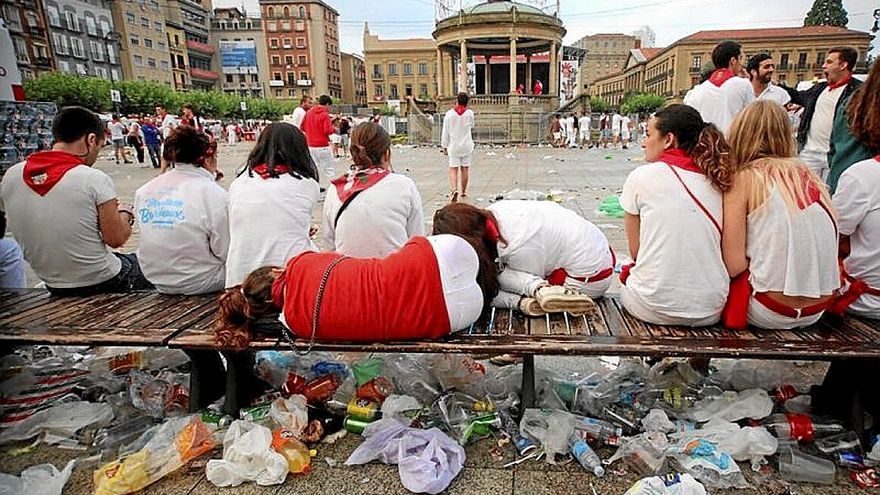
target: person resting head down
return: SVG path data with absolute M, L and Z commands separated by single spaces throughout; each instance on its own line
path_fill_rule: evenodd
M 449 235 L 412 238 L 403 246 L 384 258 L 350 258 L 338 253 L 305 252 L 293 258 L 283 267 L 262 267 L 250 273 L 242 285 L 231 288 L 219 298 L 220 314 L 215 329 L 215 340 L 218 347 L 242 349 L 251 341 L 253 322 L 280 311 L 280 320 L 295 338 L 320 341 L 373 342 L 438 338 L 468 327 L 477 320 L 498 292 L 497 268 L 482 243 L 472 238 Z

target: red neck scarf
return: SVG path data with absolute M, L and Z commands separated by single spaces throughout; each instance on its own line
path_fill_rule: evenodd
M 828 90 L 831 91 L 843 86 L 844 86 L 849 83 L 852 78 L 852 77 L 851 73 L 836 83 L 829 83 L 827 87 Z
M 880 162 L 880 154 L 878 154 L 878 155 L 874 157 L 875 161 L 876 161 Z
M 23 170 L 23 180 L 28 186 L 41 196 L 45 196 L 63 177 L 70 170 L 81 165 L 85 165 L 82 158 L 64 151 L 48 150 L 34 153 L 28 157 Z
M 361 170 L 353 170 L 342 176 L 331 181 L 336 188 L 339 199 L 343 204 L 352 195 L 356 192 L 366 190 L 379 182 L 390 174 L 390 170 L 375 168 L 370 168 Z
M 269 166 L 266 164 L 260 164 L 252 167 L 252 171 L 257 174 L 263 179 L 271 178 Z M 288 165 L 280 164 L 276 164 L 274 167 L 275 176 L 285 174 L 290 172 L 290 168 Z
M 820 190 L 812 180 L 810 180 L 810 173 L 806 170 L 801 170 L 801 174 L 802 186 L 806 195 L 806 204 L 798 197 L 798 208 L 803 210 L 811 205 L 820 201 L 821 197 Z
M 723 83 L 732 78 L 736 76 L 730 69 L 725 68 L 723 69 L 718 69 L 713 72 L 708 79 L 710 82 L 720 88 L 723 84 Z
M 485 225 L 485 237 L 490 241 L 496 244 L 499 242 L 501 236 L 496 222 L 491 218 L 486 218 Z
M 457 114 L 461 116 L 466 111 L 468 107 L 463 105 L 457 105 L 453 108 Z
M 660 158 L 660 161 L 665 163 L 687 171 L 703 174 L 703 171 L 698 167 L 690 156 L 683 150 L 679 148 L 672 148 L 664 151 Z

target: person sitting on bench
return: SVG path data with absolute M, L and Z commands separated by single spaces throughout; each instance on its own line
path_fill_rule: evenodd
M 748 323 L 764 329 L 788 329 L 806 326 L 818 321 L 840 284 L 837 254 L 837 227 L 827 187 L 815 173 L 796 157 L 797 151 L 787 114 L 778 104 L 768 101 L 758 101 L 748 106 L 734 119 L 730 131 L 731 158 L 737 170 L 733 187 L 724 195 L 723 251 L 725 264 L 731 277 L 739 277 L 731 287 L 731 300 L 747 300 Z
M 504 308 L 517 308 L 527 315 L 539 316 L 549 312 L 567 311 L 573 314 L 583 314 L 593 305 L 591 297 L 601 297 L 611 284 L 615 260 L 607 240 L 599 229 L 576 213 L 553 202 L 545 201 L 517 201 L 507 200 L 497 202 L 483 209 L 464 203 L 452 203 L 435 212 L 433 223 L 433 234 L 469 235 L 482 239 L 491 253 L 497 257 L 503 267 L 499 275 L 500 292 L 492 302 L 492 306 Z
M 425 229 L 421 197 L 415 184 L 409 177 L 393 172 L 391 168 L 391 140 L 386 131 L 379 125 L 372 123 L 362 123 L 351 132 L 351 153 L 353 164 L 350 171 L 338 178 L 332 180 L 325 197 L 322 230 L 327 243 L 338 252 L 349 256 L 365 258 L 386 256 L 402 246 L 412 237 L 424 235 Z
M 306 252 L 290 260 L 285 268 L 263 267 L 251 273 L 241 286 L 230 289 L 220 297 L 218 322 L 215 328 L 215 341 L 222 347 L 245 348 L 251 339 L 253 321 L 280 311 L 282 324 L 296 337 L 307 340 L 365 342 L 440 338 L 452 332 L 468 328 L 485 310 L 484 302 L 491 301 L 498 291 L 497 268 L 480 240 L 452 235 L 439 235 L 428 237 L 414 237 L 401 248 L 384 258 L 350 258 L 338 253 Z
M 161 293 L 193 295 L 220 291 L 224 288 L 226 259 L 229 246 L 229 230 L 227 208 L 227 192 L 217 184 L 212 170 L 216 170 L 216 142 L 207 134 L 190 126 L 177 126 L 165 141 L 163 159 L 173 167 L 138 189 L 135 194 L 135 206 L 141 234 L 137 253 L 145 276 Z
M 711 325 L 719 320 L 727 297 L 729 281 L 722 258 L 721 244 L 722 192 L 730 187 L 731 175 L 727 157 L 728 147 L 723 135 L 713 124 L 704 121 L 693 107 L 677 104 L 658 111 L 648 124 L 646 137 L 642 143 L 647 164 L 637 167 L 626 179 L 619 202 L 625 213 L 624 224 L 631 256 L 635 263 L 621 271 L 621 301 L 626 310 L 637 318 L 654 324 L 696 326 Z
M 318 171 L 309 154 L 305 136 L 300 130 L 291 124 L 281 122 L 268 125 L 261 133 L 258 141 L 248 156 L 246 168 L 231 184 L 229 190 L 229 206 L 230 244 L 226 267 L 226 288 L 241 284 L 249 273 L 262 266 L 282 266 L 293 257 L 305 251 L 316 249 L 310 238 L 311 217 L 319 197 Z
M 26 260 L 39 278 L 54 295 L 74 295 L 81 296 L 153 288 L 142 273 L 136 255 L 115 253 L 112 249 L 122 247 L 129 238 L 134 218 L 130 208 L 119 204 L 112 179 L 105 173 L 93 167 L 105 141 L 104 126 L 96 114 L 80 106 L 63 107 L 55 117 L 52 129 L 54 141 L 52 149 L 31 154 L 26 161 L 11 167 L 5 174 L 0 191 L 0 212 L 5 210 L 10 230 L 22 249 Z

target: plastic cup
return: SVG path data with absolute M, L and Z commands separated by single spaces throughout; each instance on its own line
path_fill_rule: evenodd
M 833 462 L 806 454 L 796 449 L 788 448 L 780 451 L 779 458 L 779 472 L 783 478 L 792 481 L 825 484 L 834 484 L 836 477 L 836 468 Z

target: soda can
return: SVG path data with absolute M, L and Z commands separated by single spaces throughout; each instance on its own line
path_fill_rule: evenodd
M 371 422 L 377 419 L 380 414 L 379 404 L 367 399 L 353 398 L 348 405 L 347 410 L 348 416 L 362 421 Z
M 472 405 L 472 410 L 476 412 L 495 412 L 495 405 L 489 401 L 477 400 Z
M 356 393 L 356 397 L 362 399 L 366 399 L 374 402 L 381 403 L 394 391 L 394 386 L 389 380 L 383 377 L 376 377 L 359 387 Z
M 341 384 L 341 380 L 334 374 L 327 374 L 314 379 L 306 384 L 303 393 L 309 403 L 320 402 L 324 402 L 331 398 Z
M 270 405 L 266 404 L 267 405 L 253 406 L 255 407 L 244 408 L 240 410 L 240 418 L 247 421 L 256 422 L 260 421 L 268 417 L 270 412 Z
M 302 394 L 306 385 L 306 378 L 294 372 L 289 372 L 284 384 L 282 386 L 282 392 L 285 397 L 289 397 L 298 394 Z
M 359 434 L 361 434 L 370 422 L 350 417 L 346 417 L 343 424 L 344 428 L 349 432 Z
M 204 423 L 208 424 L 213 425 L 219 428 L 227 428 L 233 421 L 232 417 L 216 411 L 206 410 L 201 413 L 201 418 Z

